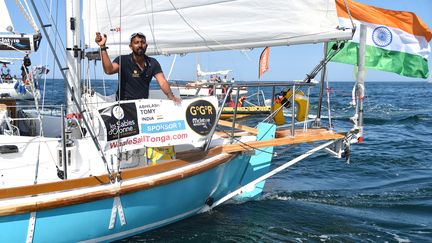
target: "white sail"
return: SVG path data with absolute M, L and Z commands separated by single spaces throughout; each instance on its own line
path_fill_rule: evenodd
M 200 66 L 198 63 L 197 68 L 197 76 L 199 77 L 215 75 L 227 75 L 233 70 L 223 70 L 210 72 L 206 72 L 202 71 Z
M 334 0 L 273 0 L 269 1 L 257 0 L 169 0 L 152 1 L 118 0 L 111 1 L 101 0 L 84 0 L 83 11 L 84 32 L 86 46 L 92 48 L 98 47 L 94 41 L 95 31 L 107 34 L 111 55 L 125 54 L 130 52 L 129 45 L 129 38 L 132 33 L 141 32 L 147 36 L 148 47 L 147 54 L 151 55 L 164 54 L 180 54 L 196 52 L 253 48 L 257 47 L 300 44 L 324 42 L 329 40 L 344 39 L 350 39 L 352 34 L 350 30 L 344 31 L 338 29 L 338 20 Z
M 0 0 L 0 14 L 1 18 L 0 25 L 0 33 L 5 32 L 9 32 L 13 30 L 13 25 L 10 17 L 9 12 L 7 8 L 4 0 Z

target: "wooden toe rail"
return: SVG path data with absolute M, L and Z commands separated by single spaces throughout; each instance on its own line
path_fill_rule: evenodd
M 301 130 L 297 130 L 294 137 L 287 135 L 291 133 L 288 131 L 278 131 L 276 134 L 277 138 L 268 140 L 247 142 L 242 144 L 231 144 L 222 146 L 221 152 L 231 153 L 245 151 L 249 151 L 255 148 L 261 148 L 271 146 L 277 146 L 288 145 L 321 141 L 343 139 L 346 135 L 339 133 L 335 133 L 331 131 L 327 131 L 326 129 L 310 129 L 304 132 Z
M 234 127 L 237 129 L 239 129 L 248 132 L 252 134 L 258 134 L 258 129 L 257 129 L 247 126 L 236 123 Z M 218 124 L 223 126 L 232 127 L 233 122 L 223 120 L 219 120 L 218 123 Z

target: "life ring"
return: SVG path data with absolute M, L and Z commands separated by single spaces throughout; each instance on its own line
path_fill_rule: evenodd
M 281 92 L 275 98 L 273 108 L 273 112 L 277 111 L 273 118 L 277 126 L 278 125 L 283 125 L 285 122 L 285 118 L 283 112 L 283 108 L 280 107 L 283 105 L 287 108 L 291 106 L 292 93 L 292 89 L 288 89 Z M 294 99 L 296 106 L 296 112 L 295 119 L 300 122 L 305 121 L 308 116 L 310 109 L 309 99 L 304 94 L 301 90 L 296 90 L 296 93 Z

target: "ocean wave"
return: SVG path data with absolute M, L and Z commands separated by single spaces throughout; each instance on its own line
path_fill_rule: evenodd
M 300 191 L 286 192 L 288 191 L 268 192 L 262 196 L 260 200 L 298 201 L 299 201 L 351 208 L 361 208 L 385 210 L 390 210 L 403 213 L 418 214 L 424 216 L 428 214 L 432 217 L 432 184 L 430 183 L 426 184 L 427 188 L 412 188 L 408 190 L 403 190 L 406 186 L 401 182 L 400 186 L 404 188 L 399 188 L 393 184 L 393 188 L 386 188 L 386 186 L 382 186 L 376 190 L 320 190 Z

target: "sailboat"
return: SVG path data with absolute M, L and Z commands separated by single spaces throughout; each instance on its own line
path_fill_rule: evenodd
M 28 55 L 33 52 L 37 51 L 41 38 L 41 34 L 32 34 L 16 33 L 8 10 L 4 0 L 0 1 L 0 15 L 2 16 L 2 20 L 0 24 L 0 52 L 10 52 L 22 54 L 22 57 L 0 57 L 1 72 L 0 81 L 0 97 L 12 100 L 32 100 L 39 98 L 39 88 L 38 81 L 44 73 L 46 75 L 46 66 L 31 66 L 31 62 Z M 12 74 L 8 65 L 12 65 L 14 61 L 21 61 L 19 77 L 15 74 Z M 10 103 L 10 101 L 3 101 L 3 103 Z
M 113 241 L 151 230 L 210 210 L 230 199 L 245 200 L 261 196 L 267 178 L 320 151 L 324 151 L 338 158 L 349 158 L 350 144 L 358 142 L 360 122 L 348 131 L 337 131 L 316 119 L 313 128 L 308 120 L 300 124 L 296 123 L 295 95 L 286 98 L 286 102 L 291 101 L 292 118 L 283 125 L 276 125 L 271 115 L 251 126 L 239 123 L 234 108 L 234 116 L 228 121 L 220 119 L 227 96 L 220 102 L 215 96 L 186 99 L 179 105 L 158 95 L 158 90 L 152 91 L 148 100 L 113 101 L 81 86 L 81 59 L 83 52 L 95 50 L 94 33 L 99 32 L 108 34 L 109 55 L 129 54 L 129 36 L 137 30 L 148 33 L 148 55 L 166 55 L 210 51 L 244 49 L 286 45 L 337 42 L 319 64 L 302 81 L 268 82 L 245 84 L 232 83 L 228 89 L 239 94 L 241 87 L 267 87 L 275 93 L 276 88 L 291 90 L 291 94 L 320 85 L 322 91 L 324 82 L 316 83 L 311 81 L 342 46 L 339 41 L 352 39 L 354 29 L 340 28 L 334 0 L 301 0 L 268 2 L 256 0 L 223 1 L 219 0 L 193 1 L 122 1 L 88 0 L 80 1 L 66 1 L 67 46 L 66 59 L 61 59 L 51 39 L 47 39 L 67 85 L 67 107 L 62 109 L 59 124 L 43 125 L 40 113 L 37 136 L 25 136 L 15 132 L 0 134 L 0 242 L 94 242 Z M 284 164 L 270 170 L 273 157 L 281 146 L 302 147 L 301 153 Z M 0 112 L 0 122 L 3 130 L 20 129 L 14 126 L 6 113 Z M 46 37 L 48 25 L 40 15 L 37 2 L 30 1 Z M 56 125 L 59 133 L 48 136 L 43 131 L 53 130 Z M 297 146 L 314 143 L 312 148 Z M 84 46 L 81 40 L 81 26 L 84 34 Z M 266 16 L 258 21 L 256 16 Z M 0 111 L 4 111 L 7 107 L 0 107 Z M 273 115 L 281 110 L 274 109 Z M 236 97 L 235 108 L 239 101 Z
M 171 82 L 171 88 L 177 90 L 182 98 L 213 95 L 220 96 L 225 96 L 226 92 L 228 88 L 227 82 L 230 82 L 234 80 L 229 80 L 228 75 L 233 70 L 224 70 L 214 71 L 208 72 L 202 71 L 200 64 L 197 64 L 197 77 L 196 81 L 182 82 Z M 246 95 L 248 91 L 244 88 L 240 90 L 240 95 Z

